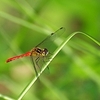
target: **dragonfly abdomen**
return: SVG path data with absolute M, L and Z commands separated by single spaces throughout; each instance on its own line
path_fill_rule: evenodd
M 17 56 L 10 58 L 6 60 L 7 63 L 14 60 L 24 57 L 32 55 L 31 54 L 31 52 L 27 52 L 27 53 Z

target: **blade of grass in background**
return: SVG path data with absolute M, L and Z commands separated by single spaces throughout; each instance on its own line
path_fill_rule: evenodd
M 13 99 L 9 97 L 5 96 L 1 94 L 0 95 L 0 100 L 16 100 L 14 99 Z

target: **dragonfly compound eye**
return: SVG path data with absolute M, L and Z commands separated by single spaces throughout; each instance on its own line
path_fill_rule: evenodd
M 43 52 L 45 56 L 48 55 L 49 51 L 45 48 L 44 48 Z

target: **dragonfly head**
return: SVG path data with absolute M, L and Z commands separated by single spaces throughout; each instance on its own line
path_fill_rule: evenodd
M 43 56 L 44 56 L 48 55 L 49 51 L 45 48 L 43 50 Z

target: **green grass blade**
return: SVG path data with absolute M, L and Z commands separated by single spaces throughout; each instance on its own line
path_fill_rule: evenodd
M 40 78 L 40 76 L 50 63 L 54 58 L 60 51 L 67 43 L 71 38 L 77 34 L 83 34 L 84 35 L 93 41 L 98 45 L 100 46 L 100 43 L 94 39 L 90 36 L 82 32 L 76 32 L 72 33 L 69 37 L 68 35 L 67 39 L 65 39 L 61 45 L 56 49 L 51 57 L 51 59 L 47 62 L 46 62 L 41 71 L 41 72 L 38 73 L 38 76 L 33 79 L 32 80 L 26 87 L 19 96 L 18 99 L 19 100 L 21 100 L 23 97 L 28 91 L 31 87 L 36 81 L 38 78 L 39 76 Z M 100 83 L 98 80 L 98 85 Z M 90 72 L 89 74 L 91 74 Z M 89 68 L 89 70 L 90 70 L 90 69 Z M 92 72 L 92 71 L 91 70 L 91 72 Z M 95 75 L 95 77 L 96 77 L 96 76 Z M 98 78 L 97 77 L 97 79 L 98 79 Z
M 41 32 L 45 33 L 49 33 L 46 29 L 42 28 L 31 23 L 22 19 L 11 15 L 5 12 L 0 11 L 0 16 L 15 23 L 26 27 L 33 30 L 37 31 L 41 33 Z
M 1 94 L 0 93 L 0 98 L 2 98 L 5 100 L 16 100 L 11 98 L 10 98 Z M 1 100 L 2 99 L 0 99 L 0 100 Z

